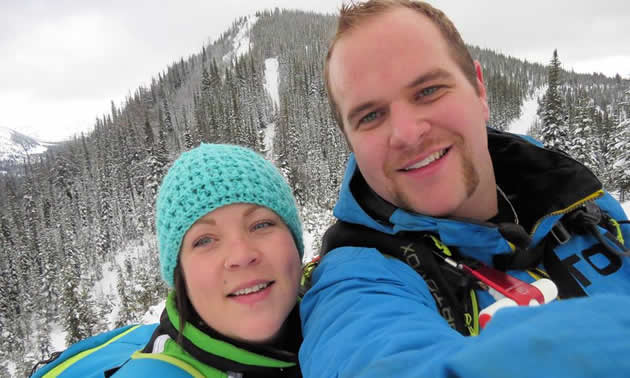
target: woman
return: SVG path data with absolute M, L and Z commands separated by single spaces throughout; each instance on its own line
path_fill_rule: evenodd
M 156 223 L 162 277 L 171 288 L 159 325 L 127 328 L 83 341 L 66 350 L 60 357 L 37 372 L 36 377 L 104 376 L 127 377 L 150 376 L 189 377 L 300 377 L 297 354 L 301 338 L 297 301 L 303 250 L 301 224 L 291 190 L 277 169 L 269 162 L 251 150 L 237 146 L 204 144 L 181 155 L 171 167 L 160 187 L 156 205 Z M 139 344 L 145 347 L 133 349 Z

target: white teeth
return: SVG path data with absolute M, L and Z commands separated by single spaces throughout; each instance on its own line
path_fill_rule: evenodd
M 446 150 L 442 150 L 434 153 L 428 156 L 428 157 L 421 161 L 415 164 L 403 169 L 406 171 L 414 169 L 417 169 L 428 165 L 434 161 L 437 160 L 443 156 L 446 152 Z
M 258 284 L 252 287 L 239 290 L 231 294 L 231 295 L 236 296 L 241 295 L 245 295 L 257 292 L 264 289 L 269 286 L 272 282 L 266 282 L 268 283 L 264 283 Z

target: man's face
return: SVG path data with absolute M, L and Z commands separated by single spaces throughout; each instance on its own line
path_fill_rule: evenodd
M 398 207 L 433 216 L 459 216 L 477 218 L 493 216 L 481 207 L 489 205 L 488 190 L 495 197 L 493 170 L 487 147 L 486 123 L 489 115 L 481 70 L 478 66 L 477 84 L 479 95 L 451 56 L 446 42 L 437 28 L 426 17 L 406 8 L 397 8 L 366 21 L 337 42 L 329 63 L 331 90 L 343 119 L 344 131 L 354 153 L 360 170 L 370 187 L 382 197 Z

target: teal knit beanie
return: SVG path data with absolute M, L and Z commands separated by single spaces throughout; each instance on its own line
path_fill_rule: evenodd
M 301 259 L 303 252 L 302 228 L 292 191 L 282 175 L 274 165 L 252 150 L 234 145 L 202 144 L 200 146 L 182 154 L 173 164 L 164 178 L 160 187 L 156 204 L 156 225 L 162 277 L 170 287 L 174 286 L 174 270 L 177 264 L 179 252 L 184 235 L 196 221 L 212 211 L 223 206 L 236 203 L 251 203 L 269 208 L 281 217 L 291 231 Z

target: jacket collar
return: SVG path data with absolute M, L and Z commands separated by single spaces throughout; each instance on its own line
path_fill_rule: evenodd
M 194 320 L 197 316 L 193 316 L 193 322 L 187 322 L 184 328 L 180 348 L 186 353 L 193 356 L 195 360 L 206 365 L 219 370 L 245 373 L 245 377 L 300 377 L 297 354 L 302 338 L 297 304 L 288 317 L 288 325 L 292 330 L 288 331 L 295 336 L 295 343 L 291 351 L 281 350 L 272 346 L 256 345 L 238 341 L 222 335 L 202 322 Z M 165 309 L 160 319 L 160 324 L 144 351 L 149 351 L 156 337 L 161 334 L 168 334 L 172 340 L 178 340 L 179 316 L 175 305 L 174 292 L 170 292 L 167 299 Z

